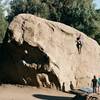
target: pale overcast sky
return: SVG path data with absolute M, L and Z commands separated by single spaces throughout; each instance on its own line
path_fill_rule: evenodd
M 100 9 L 100 0 L 94 0 L 94 2 L 96 5 L 96 9 Z

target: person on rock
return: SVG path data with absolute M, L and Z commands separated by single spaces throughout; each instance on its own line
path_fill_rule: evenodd
M 76 39 L 76 44 L 78 51 L 79 55 L 81 53 L 82 43 L 82 39 L 80 34 Z

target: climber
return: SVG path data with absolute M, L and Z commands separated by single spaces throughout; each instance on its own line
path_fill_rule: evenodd
M 97 80 L 95 74 L 93 80 L 92 78 L 92 83 L 93 93 L 96 93 L 97 84 Z
M 78 51 L 79 55 L 81 52 L 82 44 L 81 33 L 77 38 L 76 40 L 76 44 Z

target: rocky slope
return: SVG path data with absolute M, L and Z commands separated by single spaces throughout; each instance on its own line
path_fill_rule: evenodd
M 49 21 L 32 15 L 30 14 L 21 14 L 17 16 L 16 16 L 9 26 L 6 34 L 5 38 L 1 47 L 0 65 L 1 67 L 0 74 L 0 78 L 2 82 L 15 83 L 25 84 L 24 80 L 26 80 L 26 83 L 30 85 L 37 85 L 38 83 L 36 78 L 36 74 L 39 73 L 46 73 L 49 77 L 50 81 L 54 83 L 57 88 L 61 88 L 61 87 L 64 81 L 65 83 L 65 87 L 67 91 L 69 88 L 70 81 L 72 81 L 74 86 L 76 87 L 80 87 L 87 86 L 91 84 L 91 80 L 93 76 L 99 74 L 100 68 L 100 47 L 97 43 L 97 42 L 87 36 L 83 33 L 73 28 L 68 26 L 61 23 Z M 76 45 L 76 38 L 81 34 L 82 39 L 83 43 L 81 54 L 79 54 Z M 37 65 L 35 69 L 33 63 Z

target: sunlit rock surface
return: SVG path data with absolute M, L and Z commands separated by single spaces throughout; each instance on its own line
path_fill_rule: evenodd
M 57 88 L 61 88 L 64 81 L 65 83 L 65 87 L 67 91 L 69 89 L 70 81 L 72 81 L 75 88 L 90 86 L 89 85 L 91 84 L 91 80 L 93 76 L 94 75 L 98 75 L 100 70 L 100 47 L 97 43 L 97 42 L 87 36 L 83 33 L 73 28 L 68 26 L 61 23 L 50 21 L 34 16 L 30 14 L 21 14 L 14 18 L 14 19 L 10 24 L 7 31 L 5 38 L 1 47 L 2 49 L 1 48 L 2 53 L 1 54 L 0 59 L 2 59 L 0 63 L 1 64 L 0 75 L 1 81 L 5 82 L 25 84 L 24 80 L 26 80 L 26 84 L 38 86 L 38 83 L 36 78 L 36 74 L 39 73 L 45 73 L 49 76 L 51 83 L 54 83 Z M 81 54 L 79 54 L 76 45 L 76 38 L 81 34 L 82 39 L 83 43 Z

